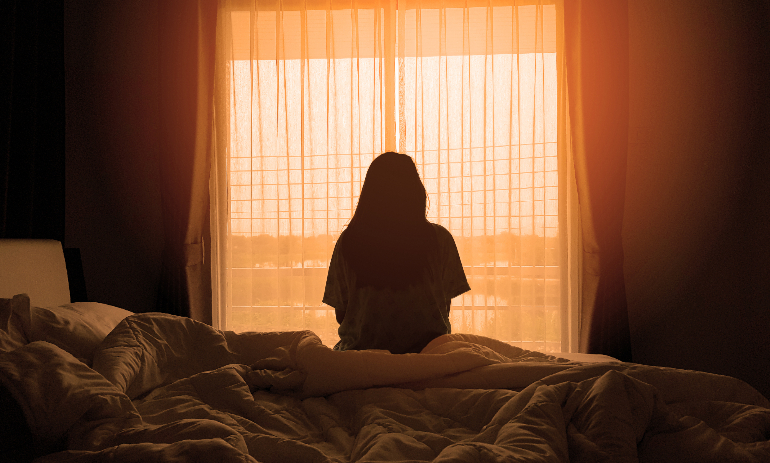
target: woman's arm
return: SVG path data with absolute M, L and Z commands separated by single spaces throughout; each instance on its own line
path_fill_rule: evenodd
M 330 306 L 335 308 L 335 318 L 340 325 L 344 319 L 347 307 L 348 289 L 346 274 L 342 259 L 339 253 L 340 246 L 338 241 L 331 258 L 328 271 L 325 290 L 322 302 Z

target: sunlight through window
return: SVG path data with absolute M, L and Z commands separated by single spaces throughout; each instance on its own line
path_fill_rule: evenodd
M 557 65 L 554 5 L 528 5 L 406 9 L 389 12 L 384 8 L 265 11 L 232 11 L 226 35 L 230 125 L 227 169 L 229 214 L 223 236 L 227 241 L 227 293 L 223 304 L 225 329 L 240 331 L 313 330 L 330 347 L 338 341 L 334 309 L 321 303 L 329 260 L 337 238 L 352 215 L 368 165 L 377 154 L 391 149 L 413 156 L 429 196 L 429 220 L 443 225 L 454 235 L 472 291 L 453 300 L 450 316 L 453 332 L 481 334 L 534 350 L 561 351 L 563 312 L 563 235 L 560 231 L 559 163 L 557 153 Z

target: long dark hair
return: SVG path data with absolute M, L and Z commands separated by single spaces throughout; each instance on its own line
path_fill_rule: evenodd
M 385 152 L 373 160 L 367 172 L 355 212 L 341 238 L 343 255 L 357 276 L 359 286 L 385 287 L 398 289 L 422 282 L 430 268 L 428 264 L 431 253 L 437 252 L 437 242 L 432 226 L 426 217 L 427 195 L 412 158 L 404 154 Z

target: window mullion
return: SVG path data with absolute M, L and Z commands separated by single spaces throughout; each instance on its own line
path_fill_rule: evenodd
M 396 151 L 396 136 L 395 129 L 396 125 L 395 116 L 395 68 L 396 50 L 395 46 L 396 32 L 396 18 L 397 0 L 386 0 L 385 6 L 384 37 L 384 86 L 385 108 L 384 114 L 385 134 L 385 138 L 384 143 L 386 151 Z

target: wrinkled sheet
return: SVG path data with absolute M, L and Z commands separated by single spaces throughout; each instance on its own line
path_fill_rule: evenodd
M 312 332 L 238 334 L 218 331 L 189 319 L 157 314 L 142 314 L 124 319 L 96 350 L 92 370 L 52 344 L 37 341 L 0 356 L 0 379 L 22 405 L 34 434 L 43 442 L 65 439 L 68 450 L 43 457 L 37 461 L 152 461 L 369 462 L 373 461 L 496 462 L 563 462 L 770 461 L 770 402 L 741 380 L 707 373 L 616 362 L 588 364 L 572 362 L 471 335 L 451 335 L 431 344 L 420 354 L 393 355 L 379 351 L 337 352 L 327 349 Z

